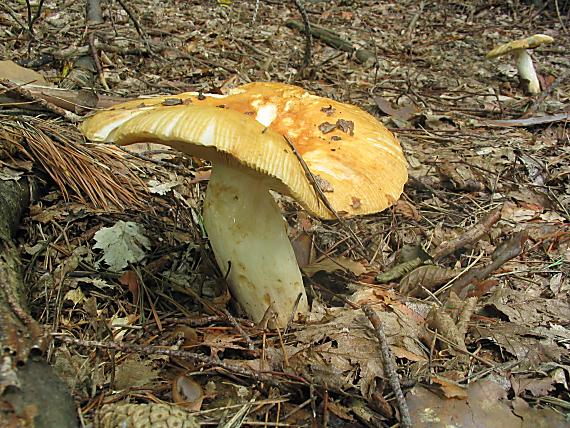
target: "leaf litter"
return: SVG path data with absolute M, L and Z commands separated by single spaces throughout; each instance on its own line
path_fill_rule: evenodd
M 50 176 L 50 191 L 39 197 L 22 227 L 22 254 L 33 316 L 56 333 L 72 334 L 73 342 L 59 342 L 50 362 L 69 383 L 84 419 L 93 420 L 99 414 L 113 421 L 116 410 L 147 403 L 149 415 L 176 411 L 154 402 L 176 403 L 171 384 L 190 375 L 205 393 L 195 417 L 207 424 L 230 418 L 305 426 L 316 420 L 323 425 L 386 426 L 397 420 L 375 333 L 358 306 L 370 304 L 381 319 L 415 426 L 442 426 L 462 420 L 463 426 L 520 425 L 563 426 L 562 414 L 569 411 L 569 338 L 570 186 L 568 182 L 569 133 L 566 121 L 570 90 L 567 78 L 534 99 L 519 90 L 508 59 L 486 63 L 484 53 L 497 44 L 539 31 L 558 36 L 555 44 L 534 53 L 543 82 L 553 82 L 567 67 L 568 39 L 563 36 L 566 1 L 558 15 L 548 1 L 541 11 L 523 1 L 490 6 L 485 2 L 429 4 L 422 2 L 305 2 L 310 20 L 332 31 L 352 46 L 345 52 L 315 39 L 312 46 L 312 71 L 300 74 L 305 38 L 301 31 L 283 25 L 287 19 L 300 19 L 292 3 L 259 2 L 256 20 L 252 22 L 255 2 L 204 2 L 151 4 L 142 0 L 131 5 L 153 51 L 150 55 L 127 12 L 116 5 L 108 6 L 117 36 L 103 39 L 104 76 L 114 95 L 123 96 L 189 91 L 215 92 L 229 85 L 262 79 L 294 82 L 323 95 L 357 104 L 373 113 L 399 136 L 410 165 L 405 195 L 391 211 L 346 222 L 365 246 L 364 256 L 341 226 L 310 219 L 286 198 L 279 198 L 292 234 L 305 236 L 300 242 L 314 308 L 305 321 L 279 333 L 249 323 L 231 303 L 206 241 L 199 213 L 208 171 L 201 161 L 148 146 L 140 147 L 129 168 L 115 164 L 121 178 L 135 171 L 119 190 L 110 180 L 103 189 L 78 180 L 69 190 L 70 175 L 49 154 L 63 150 L 82 162 L 65 164 L 80 172 L 92 153 L 68 148 L 77 130 L 61 121 L 38 116 L 3 117 L 0 138 L 17 149 L 2 158 L 1 177 L 33 160 L 33 172 Z M 49 4 L 34 27 L 42 42 L 22 40 L 10 15 L 1 15 L 8 25 L 0 29 L 2 57 L 22 63 L 43 56 L 54 58 L 38 68 L 46 79 L 56 84 L 82 33 L 83 7 L 73 4 L 60 13 Z M 102 165 L 120 155 L 104 146 L 93 165 Z M 357 50 L 374 53 L 374 61 L 356 61 Z M 408 246 L 422 249 L 410 258 L 397 256 Z M 125 346 L 111 351 L 101 346 L 111 343 Z M 24 7 L 14 4 L 12 8 L 25 17 Z M 330 124 L 348 131 L 350 124 Z

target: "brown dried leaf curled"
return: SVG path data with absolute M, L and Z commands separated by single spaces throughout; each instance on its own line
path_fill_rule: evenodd
M 421 298 L 428 296 L 424 289 L 424 288 L 430 291 L 436 290 L 438 286 L 440 286 L 446 283 L 456 276 L 459 272 L 453 269 L 448 269 L 433 265 L 424 265 L 415 269 L 402 278 L 400 285 L 400 294 Z

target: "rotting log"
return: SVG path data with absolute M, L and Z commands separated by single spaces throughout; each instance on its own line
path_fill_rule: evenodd
M 45 339 L 41 326 L 27 313 L 25 300 L 26 292 L 21 273 L 21 262 L 13 238 L 21 217 L 29 205 L 30 197 L 30 188 L 27 178 L 18 180 L 0 180 L 0 366 L 0 426 L 47 428 L 56 427 L 69 428 L 78 426 L 74 402 L 65 384 L 56 376 L 51 367 L 42 357 L 42 352 L 45 348 Z
M 336 33 L 326 28 L 311 24 L 310 29 L 312 36 L 321 40 L 331 47 L 354 55 L 357 61 L 361 63 L 375 62 L 375 56 L 373 52 L 364 48 L 358 48 L 352 43 L 342 38 Z M 305 26 L 303 23 L 295 20 L 289 20 L 284 24 L 289 28 L 304 32 Z

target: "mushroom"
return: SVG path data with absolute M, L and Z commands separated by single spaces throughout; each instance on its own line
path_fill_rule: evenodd
M 169 145 L 175 149 L 212 161 L 212 173 L 206 192 L 203 210 L 204 225 L 221 271 L 225 274 L 233 296 L 255 322 L 262 320 L 269 307 L 274 312 L 274 326 L 284 327 L 291 316 L 309 311 L 300 271 L 286 232 L 286 224 L 270 189 L 289 196 L 313 215 L 325 219 L 332 219 L 336 216 L 327 206 L 332 206 L 338 215 L 351 216 L 375 213 L 393 204 L 399 197 L 407 178 L 406 162 L 399 144 L 394 135 L 369 114 L 356 107 L 313 95 L 298 87 L 277 83 L 253 83 L 238 87 L 225 96 L 188 93 L 171 96 L 131 101 L 98 113 L 86 120 L 80 127 L 87 138 L 95 141 L 112 142 L 123 145 L 139 142 L 153 142 Z M 325 204 L 315 189 L 316 183 L 325 194 L 330 204 Z M 311 171 L 312 175 L 306 175 L 305 166 Z M 324 122 L 335 125 L 331 127 L 323 126 Z
M 514 41 L 501 45 L 488 52 L 486 56 L 489 59 L 498 57 L 503 55 L 510 54 L 515 58 L 519 77 L 526 86 L 528 93 L 533 95 L 540 92 L 540 84 L 533 65 L 532 59 L 527 50 L 535 48 L 543 44 L 550 44 L 555 40 L 550 36 L 542 34 L 537 34 L 527 38 Z

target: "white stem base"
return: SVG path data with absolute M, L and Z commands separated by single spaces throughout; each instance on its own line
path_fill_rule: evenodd
M 222 273 L 226 275 L 229 267 L 228 283 L 232 294 L 254 322 L 259 322 L 270 305 L 276 316 L 274 326 L 282 327 L 286 325 L 293 311 L 297 297 L 301 295 L 296 313 L 304 313 L 308 311 L 308 305 L 300 271 L 290 242 L 286 232 L 286 226 L 278 206 L 264 183 L 239 169 L 216 163 L 213 168 L 206 194 L 203 211 L 204 223 L 213 250 Z
M 540 85 L 531 57 L 526 50 L 519 50 L 516 55 L 516 61 L 519 77 L 527 86 L 526 88 L 529 94 L 538 94 L 540 91 Z

